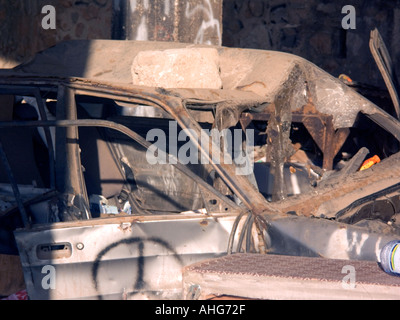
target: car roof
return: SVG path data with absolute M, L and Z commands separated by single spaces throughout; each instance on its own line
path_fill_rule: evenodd
M 134 59 L 140 52 L 149 51 L 161 51 L 171 49 L 204 48 L 215 48 L 219 54 L 220 74 L 222 81 L 223 89 L 232 90 L 252 91 L 264 97 L 271 97 L 287 77 L 294 63 L 303 58 L 293 55 L 276 51 L 234 48 L 173 42 L 143 41 L 101 40 L 71 40 L 62 42 L 39 53 L 31 60 L 12 69 L 12 73 L 16 75 L 29 74 L 40 76 L 47 76 L 64 78 L 71 77 L 125 84 L 132 84 L 131 66 Z
M 307 104 L 307 99 L 311 99 L 319 112 L 332 115 L 335 129 L 353 125 L 359 111 L 371 112 L 375 107 L 372 103 L 329 74 L 308 61 L 296 55 L 277 51 L 235 48 L 174 42 L 115 40 L 69 40 L 58 44 L 37 54 L 33 59 L 10 70 L 0 70 L 0 83 L 17 83 L 22 78 L 60 80 L 74 81 L 78 79 L 94 85 L 104 82 L 108 86 L 130 88 L 143 86 L 133 82 L 132 68 L 135 58 L 144 53 L 164 52 L 168 50 L 207 49 L 217 52 L 218 71 L 221 82 L 221 88 L 201 88 L 194 85 L 189 87 L 181 86 L 172 73 L 170 80 L 177 84 L 162 93 L 165 95 L 202 101 L 238 101 L 238 105 L 267 105 L 275 102 L 284 96 L 294 111 Z M 195 69 L 191 69 L 191 61 L 187 59 L 187 71 L 189 75 L 197 74 L 201 77 L 201 64 Z M 166 87 L 156 84 L 143 85 L 152 91 Z M 152 63 L 158 64 L 155 58 Z M 167 72 L 166 68 L 160 72 Z

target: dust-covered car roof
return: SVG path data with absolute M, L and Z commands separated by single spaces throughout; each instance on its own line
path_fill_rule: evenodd
M 133 72 L 133 65 L 138 56 L 144 53 L 149 53 L 142 65 L 147 63 L 150 54 L 183 50 L 182 56 L 187 55 L 187 50 L 215 50 L 217 54 L 216 62 L 221 83 L 220 87 L 201 88 L 196 84 L 179 83 L 173 73 L 168 80 L 177 85 L 169 88 L 169 95 L 178 95 L 185 99 L 196 99 L 207 101 L 233 100 L 249 100 L 258 103 L 274 103 L 280 96 L 285 95 L 292 111 L 298 110 L 311 100 L 318 112 L 332 115 L 335 128 L 351 127 L 360 111 L 369 114 L 376 112 L 377 107 L 372 103 L 337 79 L 308 61 L 298 56 L 282 52 L 263 50 L 232 48 L 217 46 L 197 45 L 173 42 L 130 41 L 108 40 L 73 40 L 60 43 L 39 53 L 30 61 L 22 64 L 11 70 L 3 70 L 0 74 L 0 82 L 8 81 L 12 78 L 29 77 L 39 78 L 48 77 L 53 79 L 78 78 L 103 83 L 107 83 L 115 87 L 136 85 L 152 87 L 165 87 L 154 82 L 161 79 L 161 74 L 166 72 L 167 63 L 161 71 L 157 69 L 160 55 L 155 57 L 156 62 L 152 61 L 154 68 L 148 72 L 153 72 L 154 81 L 136 81 Z M 188 66 L 185 72 L 192 77 L 197 73 L 199 78 L 203 77 L 200 63 L 196 69 L 190 58 L 185 62 Z M 207 83 L 207 78 L 202 82 Z M 192 89 L 198 89 L 195 93 Z

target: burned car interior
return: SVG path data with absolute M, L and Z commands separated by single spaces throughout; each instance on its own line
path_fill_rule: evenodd
M 281 52 L 159 42 L 90 40 L 86 41 L 66 41 L 40 53 L 30 62 L 0 73 L 0 98 L 2 109 L 0 125 L 0 193 L 1 249 L 20 255 L 29 296 L 33 299 L 116 298 L 182 298 L 181 268 L 192 263 L 236 253 L 271 254 L 376 261 L 379 248 L 389 241 L 400 238 L 400 194 L 399 153 L 400 127 L 393 101 L 386 92 L 354 86 L 332 76 L 302 58 Z M 183 55 L 194 52 L 215 57 L 218 79 L 208 87 L 197 87 L 198 83 L 168 88 L 155 85 L 140 73 L 140 61 L 161 55 L 178 54 L 180 49 Z M 41 287 L 41 268 L 49 264 L 56 266 L 58 289 L 50 292 Z M 374 156 L 379 159 L 371 168 L 360 170 L 361 164 Z M 211 130 L 223 131 L 229 137 L 219 135 L 220 144 L 210 138 Z M 83 51 L 89 58 L 85 65 L 82 61 Z M 239 151 L 229 147 L 229 143 L 240 146 Z M 131 66 L 137 57 L 136 70 Z

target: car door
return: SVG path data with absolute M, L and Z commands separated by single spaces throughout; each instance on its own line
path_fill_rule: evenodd
M 62 123 L 70 130 L 60 136 L 71 145 L 67 147 L 60 145 L 61 139 L 56 140 L 56 170 L 64 179 L 60 184 L 66 196 L 62 197 L 64 213 L 59 208 L 52 211 L 59 219 L 46 220 L 47 216 L 39 219 L 42 223 L 19 229 L 14 233 L 19 250 L 29 297 L 35 299 L 149 299 L 182 298 L 182 269 L 185 265 L 226 254 L 232 226 L 241 208 L 225 196 L 216 191 L 207 180 L 211 173 L 199 165 L 185 166 L 168 163 L 149 164 L 146 134 L 151 129 L 171 128 L 176 122 L 171 118 L 154 112 L 154 106 L 136 105 L 121 106 L 116 99 L 100 99 L 89 94 L 76 94 L 73 89 L 59 90 L 58 109 L 74 108 L 63 114 L 67 121 Z M 140 107 L 152 112 L 152 116 L 140 116 Z M 129 136 L 118 130 L 122 126 Z M 65 156 L 63 163 L 60 154 Z

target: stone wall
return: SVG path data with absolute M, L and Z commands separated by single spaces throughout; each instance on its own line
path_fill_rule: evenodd
M 313 62 L 330 73 L 337 76 L 342 73 L 349 75 L 354 81 L 380 86 L 384 84 L 370 52 L 369 45 L 370 30 L 378 28 L 387 46 L 397 70 L 400 75 L 400 0 L 385 1 L 375 0 L 369 1 L 333 0 L 224 0 L 223 23 L 223 44 L 227 46 L 262 49 L 279 50 L 299 55 Z M 347 15 L 341 13 L 344 5 L 353 5 L 356 11 L 356 29 L 350 29 L 346 30 L 342 28 L 342 19 Z
M 4 0 L 0 0 L 0 67 L 11 67 L 32 57 L 36 51 L 37 52 L 54 45 L 62 40 L 73 39 L 83 39 L 92 38 L 109 39 L 111 35 L 112 7 L 112 1 L 108 0 L 88 0 L 84 1 L 68 0 L 22 0 L 16 1 Z M 42 8 L 46 5 L 52 5 L 56 10 L 56 29 L 48 29 L 46 30 L 42 28 L 42 19 L 47 15 L 42 13 Z

